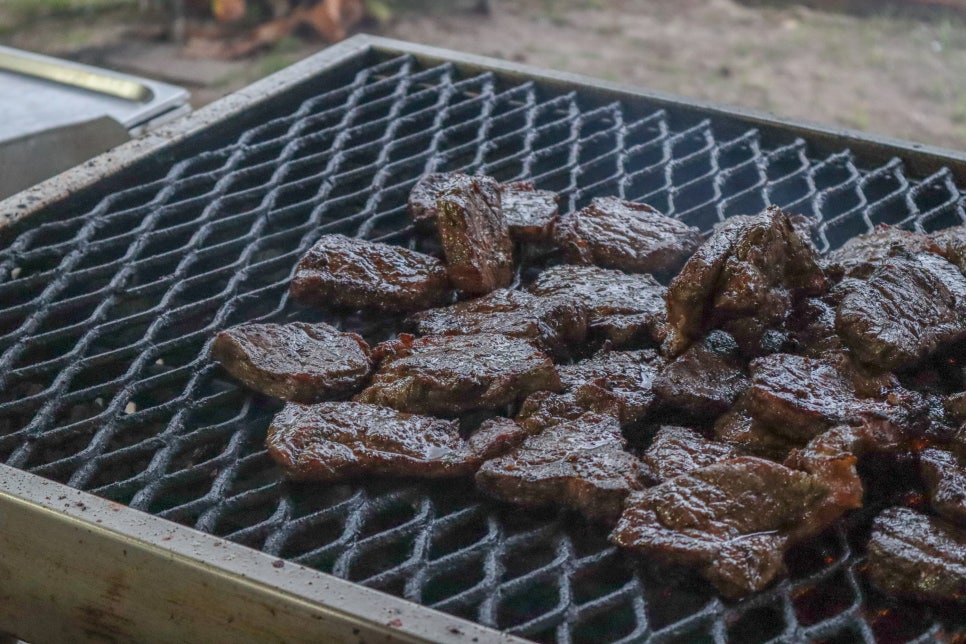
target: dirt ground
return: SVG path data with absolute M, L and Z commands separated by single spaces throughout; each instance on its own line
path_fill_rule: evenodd
M 790 2 L 744 4 L 731 0 L 494 0 L 492 13 L 484 18 L 471 10 L 472 2 L 395 1 L 389 21 L 364 23 L 362 31 L 629 83 L 688 96 L 765 110 L 783 116 L 843 125 L 966 151 L 966 20 L 960 15 L 911 16 L 894 10 L 867 15 L 815 11 Z M 14 18 L 0 9 L 0 43 L 51 53 L 181 84 L 192 90 L 192 104 L 199 106 L 318 50 L 325 44 L 304 35 L 285 39 L 272 49 L 245 61 L 208 60 L 159 38 L 165 21 L 150 11 L 129 6 L 118 10 L 28 20 L 11 27 Z

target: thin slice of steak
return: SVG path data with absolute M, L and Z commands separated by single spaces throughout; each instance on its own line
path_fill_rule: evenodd
M 502 456 L 488 461 L 477 471 L 476 482 L 481 490 L 501 500 L 528 507 L 556 503 L 575 509 L 591 519 L 612 522 L 620 515 L 623 501 L 627 494 L 642 487 L 639 459 L 622 450 L 625 444 L 618 422 L 612 417 L 587 412 L 575 420 L 561 422 L 525 439 L 519 446 Z
M 906 508 L 890 508 L 881 513 L 874 521 L 867 552 L 866 574 L 874 586 L 889 594 L 910 598 L 942 602 L 966 602 L 966 532 L 941 519 L 925 515 Z
M 384 356 L 369 386 L 354 398 L 358 401 L 383 405 L 411 413 L 456 414 L 475 409 L 497 409 L 523 398 L 537 390 L 560 391 L 561 385 L 557 371 L 549 357 L 526 341 L 492 333 L 458 336 L 428 336 L 417 338 L 406 335 L 379 346 L 374 352 Z
M 289 324 L 250 324 L 238 326 L 219 333 L 212 346 L 212 355 L 235 378 L 248 387 L 272 397 L 298 402 L 309 403 L 350 394 L 364 386 L 372 369 L 369 346 L 362 337 L 354 333 L 344 333 L 327 324 L 294 322 Z
M 392 312 L 410 312 L 445 304 L 451 297 L 451 290 L 445 266 L 436 258 L 404 248 L 332 234 L 322 237 L 299 262 L 290 289 L 293 299 L 303 304 L 328 307 L 359 308 Z

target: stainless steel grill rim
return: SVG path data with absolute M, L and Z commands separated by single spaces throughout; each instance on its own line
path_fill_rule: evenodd
M 0 266 L 0 459 L 12 466 L 260 550 L 525 637 L 562 642 L 668 640 L 872 639 L 896 635 L 896 604 L 869 591 L 857 571 L 862 559 L 844 528 L 802 549 L 788 581 L 743 602 L 726 604 L 688 574 L 653 568 L 608 546 L 604 531 L 560 512 L 522 513 L 478 497 L 468 482 L 441 487 L 412 481 L 372 481 L 322 487 L 284 483 L 260 445 L 275 404 L 237 389 L 207 358 L 207 344 L 218 329 L 248 320 L 324 319 L 376 339 L 392 331 L 393 324 L 359 315 L 336 316 L 299 309 L 287 300 L 287 284 L 297 259 L 322 233 L 337 232 L 432 250 L 431 241 L 414 237 L 403 208 L 408 190 L 424 172 L 459 169 L 493 174 L 502 180 L 525 178 L 561 193 L 564 211 L 607 193 L 645 202 L 704 229 L 733 214 L 756 212 L 772 202 L 810 217 L 823 251 L 883 221 L 927 231 L 965 222 L 963 190 L 966 162 L 960 154 L 913 148 L 670 99 L 405 44 L 360 37 L 325 53 L 321 70 L 306 63 L 202 114 L 170 143 L 152 138 L 97 161 L 87 177 L 83 169 L 0 205 L 10 224 Z M 961 617 L 928 607 L 905 608 L 898 640 L 913 641 L 966 630 Z

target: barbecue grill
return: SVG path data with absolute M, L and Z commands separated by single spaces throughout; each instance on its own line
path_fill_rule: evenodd
M 882 222 L 928 231 L 966 222 L 966 155 L 700 103 L 589 79 L 373 37 L 359 35 L 223 100 L 158 133 L 134 141 L 0 204 L 0 524 L 0 626 L 33 643 L 71 638 L 161 640 L 324 639 L 482 642 L 519 637 L 543 642 L 732 641 L 920 641 L 966 638 L 963 610 L 895 601 L 870 589 L 861 575 L 863 538 L 874 512 L 908 493 L 899 475 L 893 489 L 873 491 L 870 508 L 789 555 L 790 578 L 744 601 L 726 602 L 693 574 L 632 557 L 608 545 L 605 530 L 561 510 L 521 511 L 481 497 L 467 481 L 363 480 L 337 484 L 287 483 L 265 453 L 263 435 L 278 404 L 238 388 L 206 355 L 216 331 L 244 321 L 324 320 L 379 341 L 395 325 L 363 314 L 337 316 L 301 309 L 289 301 L 286 288 L 299 257 L 323 234 L 340 233 L 426 249 L 409 224 L 404 204 L 409 190 L 424 172 L 456 170 L 488 173 L 503 181 L 527 178 L 560 194 L 564 212 L 607 194 L 645 202 L 704 230 L 733 214 L 757 212 L 772 203 L 809 217 L 819 249 L 826 251 Z

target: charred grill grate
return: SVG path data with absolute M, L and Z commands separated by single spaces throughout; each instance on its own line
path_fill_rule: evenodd
M 102 182 L 96 197 L 80 195 L 14 229 L 0 252 L 0 461 L 303 564 L 513 633 L 544 641 L 760 641 L 808 638 L 825 641 L 919 641 L 966 631 L 962 614 L 893 602 L 867 589 L 860 574 L 862 520 L 799 549 L 791 559 L 791 577 L 771 590 L 734 605 L 722 602 L 705 584 L 683 572 L 653 568 L 608 546 L 605 531 L 562 512 L 522 512 L 483 499 L 468 482 L 435 484 L 384 480 L 333 485 L 294 485 L 284 482 L 261 446 L 275 404 L 237 389 L 205 356 L 215 331 L 243 321 L 309 319 L 317 314 L 290 305 L 286 287 L 298 258 L 323 234 L 337 232 L 417 247 L 404 208 L 407 192 L 425 171 L 461 169 L 489 173 L 503 180 L 532 177 L 540 187 L 560 191 L 564 211 L 582 206 L 598 194 L 641 200 L 704 229 L 733 214 L 755 212 L 772 202 L 812 218 L 823 251 L 883 221 L 929 231 L 966 221 L 964 194 L 947 168 L 925 177 L 911 177 L 898 159 L 873 164 L 847 151 L 819 152 L 813 142 L 694 110 L 664 108 L 633 97 L 611 102 L 583 87 L 571 90 L 489 71 L 371 51 L 339 66 L 323 83 L 286 89 L 259 110 L 170 147 L 147 164 L 121 171 Z M 377 339 L 393 327 L 382 320 L 321 317 Z

